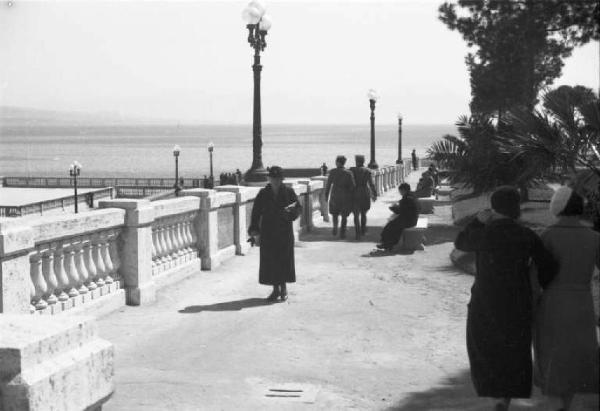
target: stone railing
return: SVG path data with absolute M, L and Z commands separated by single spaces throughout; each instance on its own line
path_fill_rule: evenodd
M 376 190 L 378 196 L 391 189 L 395 189 L 399 184 L 403 182 L 405 177 L 410 173 L 410 164 L 405 163 L 403 164 L 399 164 L 387 166 L 383 166 L 376 170 L 372 170 Z
M 201 270 L 212 270 L 225 259 L 248 252 L 247 231 L 253 203 L 259 188 L 236 186 L 220 186 L 213 190 L 199 188 L 181 191 L 181 197 L 156 201 L 129 199 L 100 200 L 99 209 L 79 214 L 50 215 L 31 218 L 0 218 L 0 312 L 20 314 L 31 313 L 43 314 L 108 312 L 124 304 L 137 305 L 153 300 L 157 289 Z M 315 219 L 328 219 L 327 206 L 321 177 L 311 179 L 286 181 L 296 192 L 303 207 L 303 213 L 294 223 L 295 236 L 313 229 Z
M 144 187 L 151 188 L 173 188 L 175 184 L 175 178 L 117 178 L 95 177 L 80 177 L 77 179 L 79 188 L 101 188 L 105 187 L 126 188 L 140 188 Z M 1 184 L 5 187 L 24 187 L 47 188 L 69 188 L 73 187 L 73 179 L 69 177 L 20 177 L 6 176 L 1 178 Z M 180 183 L 183 188 L 197 188 L 205 186 L 205 179 L 189 178 L 181 178 Z

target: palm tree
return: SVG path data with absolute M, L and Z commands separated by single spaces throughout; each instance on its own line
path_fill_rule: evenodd
M 475 195 L 491 190 L 500 185 L 512 183 L 515 179 L 518 171 L 509 162 L 511 156 L 501 151 L 497 141 L 497 130 L 490 117 L 482 116 L 460 116 L 456 124 L 459 136 L 446 135 L 439 141 L 434 143 L 427 151 L 427 157 L 438 163 L 441 168 L 448 170 L 448 177 L 451 184 L 461 184 L 468 188 L 472 188 Z

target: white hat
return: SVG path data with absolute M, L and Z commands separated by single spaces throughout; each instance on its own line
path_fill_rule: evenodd
M 553 215 L 558 216 L 565 208 L 573 192 L 571 188 L 564 186 L 560 186 L 555 192 L 552 197 L 550 204 L 550 210 Z

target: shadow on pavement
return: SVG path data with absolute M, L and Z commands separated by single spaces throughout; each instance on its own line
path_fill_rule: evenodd
M 300 240 L 308 242 L 321 241 L 343 242 L 366 243 L 371 243 L 376 244 L 379 240 L 382 227 L 378 227 L 368 226 L 367 235 L 361 236 L 359 240 L 355 240 L 355 235 L 354 226 L 350 225 L 347 229 L 345 239 L 341 239 L 338 234 L 335 238 L 332 234 L 332 227 L 314 227 L 311 231 L 300 236 Z
M 178 310 L 179 313 L 199 313 L 205 311 L 237 311 L 248 308 L 263 306 L 274 304 L 276 302 L 267 301 L 266 298 L 250 298 L 246 299 L 205 305 L 198 305 L 188 306 L 182 310 Z
M 444 243 L 449 242 L 454 242 L 458 234 L 462 229 L 462 227 L 451 225 L 430 225 L 427 229 L 425 233 L 425 239 L 424 246 L 435 245 Z
M 434 387 L 427 391 L 410 393 L 406 399 L 386 410 L 391 411 L 427 411 L 432 410 L 461 411 L 470 411 L 486 409 L 492 409 L 491 403 L 487 404 L 485 400 L 478 398 L 472 386 L 469 370 L 464 370 L 444 380 L 440 386 Z
M 364 254 L 361 255 L 361 257 L 373 258 L 374 257 L 384 257 L 396 255 L 411 255 L 415 253 L 415 250 L 397 250 L 395 249 L 391 251 L 375 249 L 368 253 Z

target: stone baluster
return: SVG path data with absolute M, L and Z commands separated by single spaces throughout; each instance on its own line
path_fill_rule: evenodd
M 35 286 L 32 279 L 30 274 L 30 276 L 28 276 L 29 290 L 29 294 L 30 300 L 29 309 L 30 313 L 34 313 L 36 312 L 36 308 L 34 304 L 33 305 L 35 298 L 36 293 Z
M 83 250 L 84 242 L 84 237 L 80 237 L 74 242 L 75 262 L 75 266 L 78 273 L 79 281 L 79 286 L 78 290 L 80 294 L 86 294 L 89 290 L 84 283 L 88 282 L 89 277 L 89 273 L 85 265 L 84 256 L 84 248 Z
M 60 291 L 58 295 L 58 300 L 62 302 L 67 301 L 69 297 L 67 293 L 69 289 L 69 280 L 65 266 L 65 252 L 64 248 L 62 244 L 56 244 L 56 247 L 50 246 L 55 250 L 54 257 L 54 271 L 55 271 L 58 283 L 58 290 Z
M 92 236 L 93 258 L 96 267 L 97 275 L 95 282 L 100 287 L 105 285 L 104 277 L 105 278 L 107 274 L 106 269 L 102 255 L 101 239 L 98 233 Z
M 198 248 L 198 237 L 196 229 L 196 227 L 194 224 L 194 219 L 196 218 L 196 214 L 192 214 L 189 219 L 188 222 L 188 232 L 190 239 L 190 248 L 195 252 Z
M 159 220 L 156 224 L 159 224 L 157 228 L 158 234 L 158 242 L 160 250 L 160 254 L 159 255 L 161 264 L 167 263 L 169 261 L 167 248 L 165 228 Z
M 30 255 L 30 275 L 33 286 L 34 292 L 32 299 L 32 303 L 37 311 L 47 308 L 48 304 L 43 298 L 48 290 L 48 288 L 42 272 L 42 261 L 39 249 L 37 249 Z
M 113 266 L 114 278 L 120 278 L 119 269 L 121 265 L 121 260 L 119 254 L 119 247 L 118 240 L 120 232 L 114 229 L 110 231 L 110 235 L 109 252 L 112 262 Z
M 83 249 L 83 255 L 84 263 L 88 273 L 88 281 L 87 287 L 89 290 L 93 290 L 97 289 L 97 285 L 95 281 L 98 274 L 96 266 L 93 255 L 93 246 L 91 238 L 87 238 L 84 242 Z
M 171 244 L 171 255 L 173 260 L 177 260 L 179 256 L 179 249 L 177 241 L 176 233 L 177 225 L 177 215 L 170 218 L 168 226 L 168 237 Z
M 106 276 L 104 279 L 106 284 L 112 284 L 114 281 L 113 277 L 114 273 L 114 268 L 109 251 L 109 246 L 108 237 L 106 233 L 101 233 L 100 237 L 101 239 L 101 253 L 104 263 L 106 272 Z
M 152 251 L 151 255 L 152 261 L 152 266 L 153 272 L 157 265 L 158 265 L 157 261 L 158 257 L 157 244 L 157 232 L 156 228 L 152 228 Z
M 184 257 L 187 253 L 185 247 L 185 240 L 183 236 L 183 227 L 185 219 L 185 216 L 178 216 L 175 226 L 174 236 L 176 240 L 177 248 L 177 252 L 180 257 Z
M 76 288 L 79 282 L 79 278 L 75 264 L 75 252 L 72 244 L 63 244 L 63 252 L 65 255 L 64 264 L 67 275 L 69 282 L 69 288 L 68 293 L 69 297 L 73 298 L 79 295 L 79 292 Z
M 165 241 L 165 253 L 167 260 L 171 261 L 173 258 L 172 254 L 173 252 L 173 242 L 172 244 L 170 233 L 171 229 L 171 225 L 170 225 L 168 220 L 163 220 L 164 235 Z
M 53 249 L 56 247 L 56 243 L 52 243 L 47 246 L 42 253 L 42 272 L 46 281 L 48 289 L 45 298 L 46 302 L 51 305 L 56 303 L 58 299 L 55 293 L 56 293 L 58 285 L 58 280 L 54 268 L 54 253 Z

